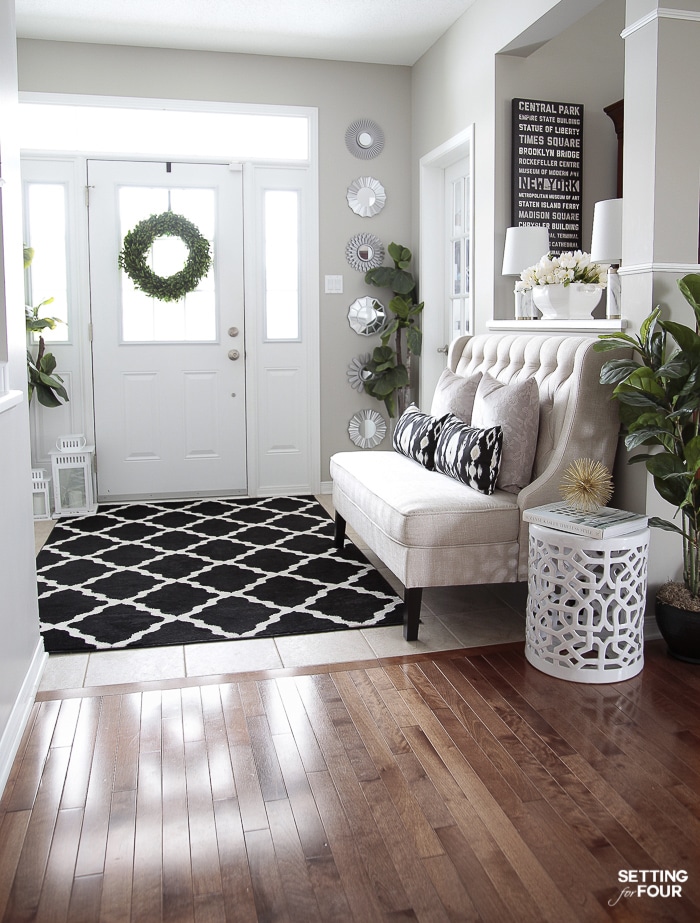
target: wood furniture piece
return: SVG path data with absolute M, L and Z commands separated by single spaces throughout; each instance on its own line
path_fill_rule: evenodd
M 526 618 L 526 658 L 535 667 L 548 675 L 575 682 L 590 683 L 620 682 L 636 675 L 643 669 L 643 627 L 646 599 L 649 528 L 610 538 L 594 539 L 530 523 L 528 595 Z
M 611 400 L 611 388 L 599 384 L 600 368 L 610 354 L 594 352 L 595 339 L 584 337 L 496 334 L 457 338 L 449 347 L 448 368 L 464 378 L 485 371 L 504 384 L 534 377 L 540 394 L 539 429 L 531 482 L 517 494 L 499 490 L 487 496 L 443 474 L 433 471 L 394 451 L 342 452 L 331 457 L 337 545 L 343 546 L 346 522 L 405 586 L 404 638 L 417 639 L 423 587 L 526 581 L 528 570 L 528 525 L 521 516 L 525 509 L 560 499 L 559 486 L 563 472 L 573 460 L 583 457 L 595 458 L 612 468 L 620 428 L 616 402 Z

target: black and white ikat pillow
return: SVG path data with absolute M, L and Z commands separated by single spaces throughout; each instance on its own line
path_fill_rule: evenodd
M 443 424 L 447 417 L 439 419 L 420 412 L 416 405 L 412 403 L 404 412 L 396 424 L 393 437 L 393 446 L 396 451 L 421 464 L 429 470 L 434 470 L 434 456 L 437 443 Z
M 449 416 L 445 422 L 439 435 L 435 452 L 435 470 L 461 481 L 479 492 L 489 495 L 494 492 L 502 458 L 503 434 L 501 426 L 496 426 L 486 429 L 480 429 L 466 425 L 454 416 Z

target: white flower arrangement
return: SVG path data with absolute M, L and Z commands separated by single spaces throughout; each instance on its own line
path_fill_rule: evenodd
M 601 267 L 596 263 L 591 262 L 589 254 L 581 251 L 563 253 L 559 256 L 554 256 L 550 253 L 542 257 L 538 263 L 524 270 L 515 287 L 516 292 L 528 291 L 535 286 L 544 285 L 562 284 L 566 287 L 573 282 L 605 286 L 607 280 L 606 269 Z

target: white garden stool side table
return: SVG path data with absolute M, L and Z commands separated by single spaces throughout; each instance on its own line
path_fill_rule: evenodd
M 611 538 L 594 539 L 530 523 L 529 529 L 529 565 L 526 628 L 526 659 L 536 668 L 554 677 L 581 683 L 606 683 L 622 681 L 637 675 L 643 668 L 643 624 L 646 600 L 649 528 Z

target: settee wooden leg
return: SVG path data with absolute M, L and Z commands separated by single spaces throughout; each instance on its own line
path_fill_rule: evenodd
M 422 587 L 406 588 L 404 595 L 404 605 L 403 635 L 406 641 L 413 641 L 417 640 L 419 627 L 422 596 Z
M 335 517 L 334 545 L 339 550 L 343 548 L 345 539 L 346 529 L 346 520 L 336 511 Z

